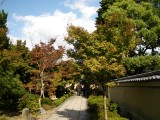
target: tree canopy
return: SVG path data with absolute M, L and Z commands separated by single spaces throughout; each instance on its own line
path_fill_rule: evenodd
M 102 85 L 105 92 L 106 83 L 114 79 L 119 77 L 141 73 L 159 69 L 160 67 L 159 61 L 160 61 L 159 55 L 154 55 L 159 53 L 158 49 L 160 45 L 160 17 L 159 0 L 101 0 L 97 18 L 96 19 L 96 30 L 91 33 L 79 26 L 69 25 L 67 29 L 68 35 L 65 39 L 67 43 L 73 45 L 74 49 L 69 49 L 65 51 L 64 47 L 60 46 L 56 49 L 54 48 L 55 38 L 51 39 L 47 44 L 42 42 L 38 44 L 30 51 L 26 46 L 26 42 L 18 39 L 16 44 L 11 43 L 9 38 L 7 36 L 8 30 L 7 25 L 7 13 L 0 11 L 0 86 L 0 109 L 3 108 L 12 106 L 17 109 L 18 103 L 21 107 L 32 106 L 36 106 L 37 104 L 37 94 L 40 94 L 39 101 L 39 105 L 41 108 L 41 101 L 44 96 L 49 97 L 53 95 L 60 97 L 64 94 L 67 84 L 80 81 L 84 81 L 87 83 L 95 84 L 97 83 Z M 71 60 L 63 61 L 62 57 L 65 52 Z M 144 56 L 150 52 L 152 55 Z M 36 102 L 32 104 L 32 101 Z
M 121 0 L 114 1 L 106 0 L 102 0 L 101 5 L 101 7 L 98 12 L 97 22 L 96 23 L 97 27 L 100 32 L 98 32 L 104 35 L 103 39 L 106 39 L 107 41 L 111 41 L 111 38 L 115 45 L 115 43 L 121 44 L 121 40 L 125 40 L 126 41 L 124 45 L 120 45 L 126 48 L 125 46 L 129 46 L 129 50 L 130 52 L 129 56 L 134 56 L 137 52 L 137 55 L 143 55 L 147 54 L 148 50 L 150 50 L 152 54 L 156 54 L 158 52 L 157 49 L 160 45 L 159 42 L 160 44 L 159 38 L 160 34 L 159 29 L 160 31 L 160 19 L 158 14 L 159 13 L 155 11 L 156 7 L 153 6 L 153 4 L 157 4 L 157 1 L 147 1 Z
M 83 69 L 82 74 L 84 74 L 85 77 L 91 79 L 91 82 L 95 82 L 93 81 L 96 80 L 99 82 L 104 84 L 105 83 L 111 79 L 115 78 L 113 77 L 118 77 L 124 74 L 124 70 L 123 66 L 119 64 L 120 60 L 118 59 L 120 58 L 118 54 L 117 53 L 117 48 L 112 43 L 105 41 L 102 40 L 100 36 L 100 35 L 95 32 L 90 34 L 84 29 L 80 27 L 70 26 L 68 28 L 68 32 L 69 34 L 67 38 L 66 39 L 68 42 L 74 46 L 74 49 L 68 50 L 68 54 L 69 56 L 74 58 L 81 67 Z

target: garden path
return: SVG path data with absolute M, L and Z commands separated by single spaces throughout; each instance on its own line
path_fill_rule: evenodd
M 87 111 L 88 108 L 87 103 L 87 99 L 85 97 L 79 96 L 73 95 L 75 96 L 72 96 L 69 98 L 55 110 L 53 110 L 53 111 L 47 118 L 39 119 L 40 120 L 88 120 L 89 118 L 89 113 Z

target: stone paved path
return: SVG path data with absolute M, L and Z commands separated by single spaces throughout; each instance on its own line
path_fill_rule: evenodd
M 87 112 L 87 99 L 81 96 L 73 96 L 68 99 L 54 111 L 53 112 L 49 117 L 44 120 L 89 120 L 89 114 Z

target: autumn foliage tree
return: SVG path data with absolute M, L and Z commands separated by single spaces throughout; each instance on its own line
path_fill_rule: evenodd
M 69 36 L 66 39 L 66 41 L 74 46 L 74 49 L 72 49 L 68 50 L 68 54 L 69 56 L 74 58 L 77 61 L 78 65 L 81 65 L 81 69 L 83 69 L 83 73 L 87 76 L 89 71 L 91 73 L 92 73 L 91 77 L 93 81 L 93 76 L 97 78 L 94 78 L 99 81 L 102 84 L 104 84 L 114 77 L 118 77 L 124 74 L 124 70 L 122 66 L 120 64 L 121 56 L 119 56 L 120 53 L 116 52 L 120 49 L 119 48 L 110 42 L 105 40 L 105 38 L 103 41 L 101 34 L 97 34 L 96 32 L 90 33 L 87 32 L 84 28 L 73 26 L 69 26 L 68 28 L 68 32 Z
M 68 27 L 68 36 L 66 39 L 66 41 L 74 46 L 74 49 L 72 49 L 68 50 L 68 55 L 76 60 L 78 65 L 83 69 L 82 74 L 83 72 L 84 77 L 89 79 L 91 83 L 95 84 L 96 83 L 100 84 L 103 88 L 104 96 L 106 96 L 106 83 L 115 78 L 117 78 L 124 75 L 125 71 L 124 67 L 121 64 L 121 57 L 122 57 L 121 53 L 118 53 L 119 48 L 115 45 L 110 42 L 111 41 L 106 41 L 102 35 L 103 34 L 97 34 L 97 31 L 96 31 L 92 33 L 87 32 L 84 28 L 73 26 L 72 25 Z
M 49 93 L 53 92 L 54 91 L 56 92 L 54 93 L 58 98 L 62 96 L 66 93 L 70 92 L 71 88 L 70 90 L 70 86 L 72 83 L 73 85 L 75 81 L 79 78 L 80 74 L 80 70 L 76 63 L 74 62 L 76 61 L 70 60 L 62 60 L 62 61 L 54 66 L 53 71 L 54 71 L 53 75 L 53 79 L 51 80 L 55 81 L 50 84 L 52 86 L 49 89 Z
M 52 74 L 51 76 L 50 72 L 55 64 L 57 64 L 57 63 L 62 57 L 64 52 L 64 48 L 61 46 L 58 47 L 58 49 L 55 49 L 53 46 L 54 42 L 55 44 L 55 39 L 51 39 L 48 43 L 48 44 L 42 42 L 38 45 L 35 45 L 35 46 L 31 52 L 31 64 L 36 66 L 34 66 L 36 69 L 36 75 L 38 75 L 32 78 L 34 78 L 33 81 L 34 82 L 36 83 L 36 87 L 40 82 L 40 91 L 39 104 L 40 109 L 41 107 L 41 98 L 44 97 L 45 83 L 45 82 L 50 80 L 52 78 Z

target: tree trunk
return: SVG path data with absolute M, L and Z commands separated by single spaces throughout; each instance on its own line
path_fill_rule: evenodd
M 107 120 L 108 119 L 107 114 L 107 109 L 106 96 L 106 87 L 104 87 L 104 110 L 105 116 L 104 120 Z
M 41 101 L 43 96 L 43 99 L 45 97 L 44 94 L 44 88 L 43 75 L 43 70 L 40 75 L 41 79 L 41 88 L 39 100 L 39 107 L 42 108 Z

